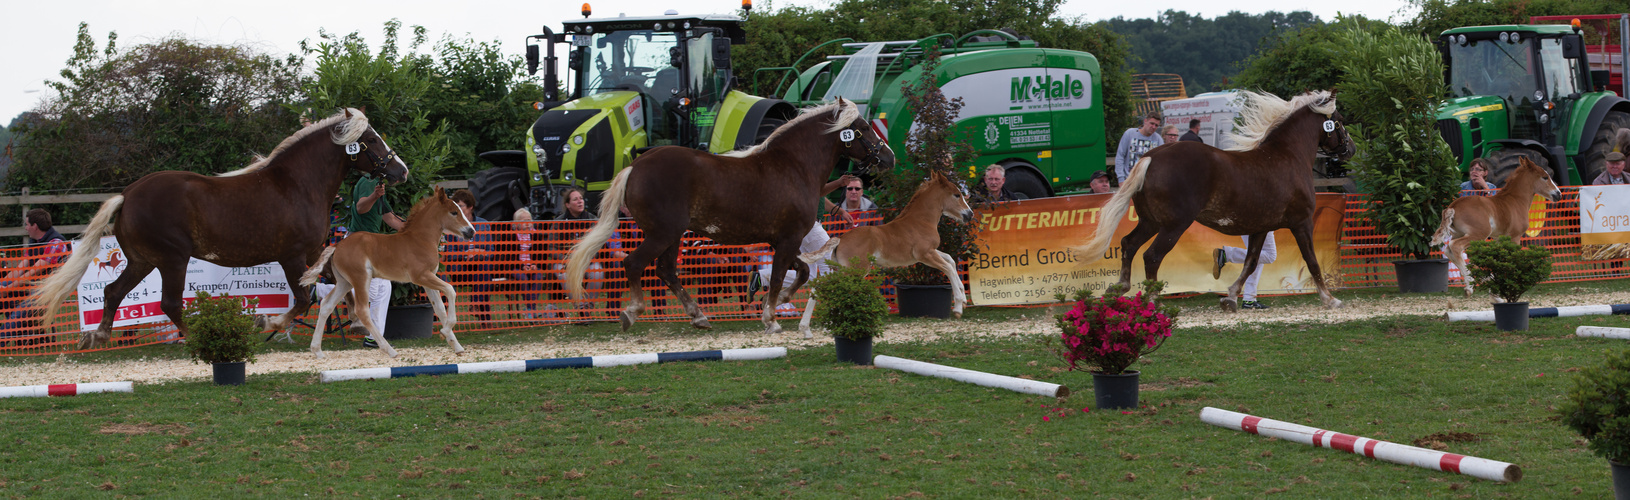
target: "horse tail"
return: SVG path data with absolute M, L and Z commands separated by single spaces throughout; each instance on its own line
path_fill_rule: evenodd
M 583 297 L 583 278 L 594 257 L 603 246 L 614 234 L 619 224 L 618 215 L 622 206 L 628 178 L 632 171 L 632 166 L 623 169 L 614 180 L 610 188 L 602 193 L 599 221 L 572 247 L 565 271 L 566 287 L 575 301 Z M 631 275 L 637 276 L 638 270 Z
M 1152 160 L 1146 156 L 1139 159 L 1120 188 L 1099 212 L 1098 216 L 1100 221 L 1094 234 L 1086 245 L 1075 247 L 1075 251 L 1083 263 L 1096 261 L 1108 248 L 1121 220 L 1125 217 L 1133 196 L 1142 189 L 1147 168 Z
M 836 249 L 840 242 L 841 237 L 832 237 L 816 251 L 800 254 L 799 259 L 808 264 L 816 263 Z M 845 263 L 839 263 L 839 265 L 845 265 Z
M 98 252 L 100 239 L 111 231 L 113 227 L 112 219 L 120 210 L 125 199 L 122 195 L 117 195 L 104 202 L 82 235 L 81 243 L 74 248 L 69 258 L 36 288 L 29 300 L 31 304 L 44 307 L 43 321 L 49 325 L 49 318 L 55 317 L 58 308 L 68 295 L 76 289 L 90 262 Z
M 1442 213 L 1442 220 L 1438 229 L 1434 234 L 1431 241 L 1435 243 L 1441 242 L 1446 243 L 1452 239 L 1451 236 L 1455 209 L 1451 208 L 1446 208 Z
M 303 274 L 299 282 L 303 286 L 311 286 L 316 283 L 323 269 L 330 260 L 335 251 L 336 246 L 328 246 L 321 254 L 318 261 Z

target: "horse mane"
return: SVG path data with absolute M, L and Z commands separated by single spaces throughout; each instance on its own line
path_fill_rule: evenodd
M 1312 91 L 1297 96 L 1287 101 L 1269 93 L 1245 90 L 1241 91 L 1245 97 L 1245 102 L 1239 115 L 1240 125 L 1227 134 L 1224 143 L 1232 143 L 1226 149 L 1232 151 L 1244 151 L 1256 148 L 1280 124 L 1294 112 L 1304 107 L 1321 114 L 1328 115 L 1336 111 L 1336 102 L 1329 91 Z
M 841 130 L 860 117 L 859 108 L 851 101 L 841 98 L 831 102 L 802 109 L 799 115 L 775 130 L 761 143 L 748 148 L 725 153 L 721 156 L 738 157 L 745 157 L 756 153 L 777 140 L 784 132 L 805 121 L 817 118 L 828 112 L 833 115 L 834 123 L 824 132 L 828 133 Z
M 427 210 L 430 205 L 437 201 L 437 196 L 433 194 L 426 196 L 415 202 L 408 212 L 408 220 L 413 220 L 416 215 L 419 215 L 422 210 Z
M 361 111 L 354 108 L 347 109 L 305 127 L 286 138 L 267 155 L 255 155 L 255 161 L 244 168 L 216 175 L 220 177 L 233 177 L 256 171 L 271 163 L 280 154 L 304 138 L 328 127 L 340 125 L 330 134 L 334 144 L 345 144 L 357 141 L 370 127 L 368 119 Z M 350 117 L 345 116 L 349 111 Z

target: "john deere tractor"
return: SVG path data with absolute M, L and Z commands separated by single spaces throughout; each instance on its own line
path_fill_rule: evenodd
M 543 51 L 545 100 L 534 106 L 543 112 L 526 134 L 524 151 L 490 151 L 480 155 L 495 166 L 473 176 L 469 186 L 478 199 L 477 215 L 488 220 L 511 220 L 515 208 L 527 207 L 536 219 L 552 218 L 559 213 L 566 189 L 586 188 L 591 209 L 614 177 L 644 151 L 656 146 L 675 145 L 722 153 L 757 144 L 798 112 L 791 104 L 734 91 L 730 52 L 733 45 L 747 43 L 740 17 L 721 15 L 681 16 L 671 11 L 660 17 L 590 18 L 589 5 L 584 3 L 584 19 L 565 22 L 563 32 L 557 35 L 545 26 L 542 34 L 528 37 L 527 68 L 535 74 Z M 567 45 L 568 96 L 560 99 L 555 50 L 557 45 Z
M 1486 156 L 1494 165 L 1491 177 L 1501 183 L 1518 164 L 1518 157 L 1526 157 L 1550 171 L 1559 184 L 1588 184 L 1603 170 L 1603 158 L 1613 147 L 1613 138 L 1618 129 L 1630 127 L 1630 101 L 1605 89 L 1610 77 L 1609 70 L 1592 70 L 1585 40 L 1577 25 L 1510 25 L 1463 27 L 1443 31 L 1438 44 L 1445 62 L 1445 76 L 1453 97 L 1438 111 L 1438 129 L 1465 170 L 1473 159 Z

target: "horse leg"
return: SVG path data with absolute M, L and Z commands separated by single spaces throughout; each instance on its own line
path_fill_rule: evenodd
M 1177 243 L 1189 224 L 1181 224 L 1160 229 L 1147 250 L 1143 251 L 1146 276 L 1146 280 L 1158 280 L 1158 270 L 1164 258 Z M 1129 279 L 1131 273 L 1123 273 L 1123 279 Z
M 945 273 L 953 289 L 953 314 L 955 318 L 959 318 L 963 315 L 964 306 L 967 300 L 962 281 L 957 271 L 955 259 L 945 252 L 934 249 L 933 254 L 924 263 Z
M 299 258 L 288 259 L 278 262 L 284 271 L 290 288 L 293 292 L 295 302 L 290 310 L 268 321 L 265 316 L 257 316 L 257 323 L 267 323 L 262 326 L 273 331 L 280 332 L 291 329 L 295 318 L 309 310 L 311 302 L 309 293 L 302 293 L 303 289 L 299 284 L 300 279 L 308 267 L 303 256 Z
M 1249 236 L 1246 252 L 1246 258 L 1242 265 L 1242 272 L 1235 282 L 1229 286 L 1226 296 L 1220 300 L 1221 307 L 1226 311 L 1233 312 L 1237 311 L 1239 294 L 1245 282 L 1251 274 L 1255 272 L 1258 265 L 1261 251 L 1266 241 L 1267 233 L 1257 233 Z
M 625 332 L 629 330 L 644 308 L 644 294 L 641 284 L 645 269 L 651 262 L 653 258 L 665 250 L 664 243 L 668 245 L 676 245 L 679 238 L 673 235 L 667 235 L 659 239 L 654 235 L 647 233 L 647 237 L 634 251 L 629 253 L 623 260 L 624 269 L 629 290 L 629 299 L 620 316 L 621 329 Z
M 322 352 L 321 345 L 326 328 L 327 320 L 339 303 L 350 293 L 352 286 L 343 276 L 336 273 L 335 278 L 335 287 L 322 300 L 319 307 L 319 313 L 312 337 L 310 351 L 319 359 L 323 359 L 326 355 Z
M 1315 282 L 1321 301 L 1326 308 L 1331 309 L 1342 308 L 1342 301 L 1334 297 L 1329 291 L 1319 263 L 1314 252 L 1312 233 L 1313 229 L 1313 222 L 1311 218 L 1302 224 L 1290 228 L 1293 236 L 1296 241 L 1302 256 Z
M 1122 264 L 1118 283 L 1110 287 L 1105 291 L 1106 295 L 1120 296 L 1130 290 L 1130 283 L 1133 259 L 1137 252 L 1146 242 L 1157 234 L 1158 230 L 1154 224 L 1145 219 L 1140 219 L 1139 223 L 1121 240 Z M 1148 262 L 1149 254 L 1145 252 L 1145 262 Z
M 782 289 L 782 297 L 779 297 L 778 304 L 790 303 L 796 293 L 808 280 L 813 271 L 809 264 L 795 258 L 791 262 L 792 269 L 795 273 L 795 277 L 792 286 Z
M 186 270 L 189 257 L 182 256 L 178 258 L 173 258 L 157 266 L 162 280 L 160 308 L 171 320 L 182 337 L 188 337 L 188 329 L 185 324 L 184 315 L 184 301 L 182 297 L 186 283 Z
M 658 257 L 656 272 L 683 307 L 686 314 L 692 318 L 691 325 L 699 329 L 710 329 L 711 327 L 707 317 L 685 289 L 677 273 L 677 269 L 680 245 L 672 245 Z
M 782 329 L 779 323 L 775 321 L 776 307 L 780 305 L 780 300 L 786 273 L 789 268 L 796 259 L 796 241 L 792 242 L 783 242 L 775 246 L 771 272 L 769 279 L 769 289 L 765 298 L 761 315 L 761 320 L 766 326 L 766 334 L 773 334 L 780 333 Z
M 372 278 L 367 271 L 357 272 L 335 268 L 336 283 L 343 279 L 350 282 L 351 286 L 359 292 L 351 302 L 353 322 L 360 322 L 369 333 L 370 337 L 376 342 L 381 352 L 392 358 L 396 358 L 398 353 L 383 336 L 382 332 L 374 322 L 370 310 L 372 305 L 367 292 Z
M 812 338 L 812 331 L 811 327 L 813 310 L 816 306 L 816 298 L 812 296 L 806 301 L 806 307 L 804 311 L 799 325 L 800 331 L 804 334 L 804 338 L 808 339 Z
M 81 350 L 95 348 L 98 344 L 110 343 L 112 334 L 112 324 L 117 316 L 117 310 L 125 296 L 140 283 L 156 267 L 144 260 L 132 257 L 127 263 L 126 269 L 111 283 L 104 288 L 104 312 L 101 322 L 96 330 L 84 332 L 77 348 Z
M 1467 298 L 1473 297 L 1474 281 L 1464 259 L 1463 254 L 1466 248 L 1472 242 L 1473 237 L 1468 235 L 1452 239 L 1447 247 L 1447 253 L 1446 257 L 1459 269 L 1465 286 L 1464 293 Z
M 441 332 L 445 340 L 456 355 L 461 355 L 465 350 L 458 341 L 452 329 L 457 320 L 447 312 L 455 309 L 456 301 L 456 290 L 449 284 L 437 277 L 432 270 L 413 281 L 424 289 L 430 301 L 434 313 L 442 322 Z M 444 307 L 441 298 L 444 294 L 447 298 L 447 303 Z

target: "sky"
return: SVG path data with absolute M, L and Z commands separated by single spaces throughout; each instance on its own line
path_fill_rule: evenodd
M 301 39 L 316 39 L 320 29 L 339 34 L 358 32 L 373 45 L 382 39 L 382 24 L 395 17 L 405 26 L 424 25 L 433 42 L 445 34 L 482 41 L 501 41 L 505 53 L 524 54 L 524 36 L 537 34 L 545 23 L 558 32 L 561 21 L 579 18 L 580 1 L 547 0 L 543 2 L 472 0 L 460 2 L 412 0 L 293 0 L 245 2 L 234 0 L 27 0 L 0 6 L 0 85 L 0 127 L 22 112 L 33 109 L 53 91 L 43 82 L 56 79 L 72 54 L 79 23 L 85 22 L 101 50 L 110 31 L 118 33 L 117 46 L 125 48 L 175 35 L 210 44 L 248 45 L 274 55 L 297 53 Z M 1092 21 L 1117 17 L 1150 18 L 1169 8 L 1209 18 L 1236 11 L 1254 14 L 1307 10 L 1328 21 L 1339 12 L 1380 19 L 1409 17 L 1408 0 L 1374 0 L 1354 3 L 1293 0 L 1170 0 L 1149 3 L 1096 0 L 1066 0 L 1058 15 Z M 595 17 L 658 15 L 671 7 L 683 14 L 731 13 L 739 7 L 738 0 L 667 2 L 652 0 L 591 0 Z M 825 0 L 789 0 L 774 5 L 825 6 Z M 559 12 L 541 10 L 557 4 Z M 770 5 L 759 0 L 760 8 Z

